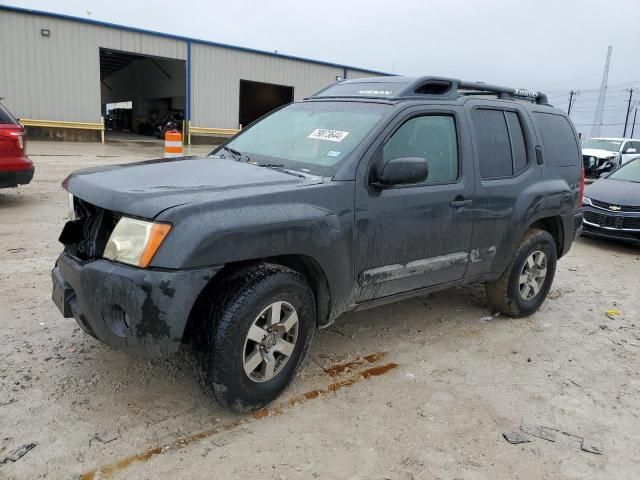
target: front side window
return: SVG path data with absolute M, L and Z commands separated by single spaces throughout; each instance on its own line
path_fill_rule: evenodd
M 383 159 L 384 163 L 396 158 L 407 157 L 420 157 L 426 159 L 428 166 L 427 184 L 454 182 L 458 177 L 459 159 L 455 121 L 452 116 L 438 115 L 430 115 L 411 118 L 400 127 L 385 144 L 383 148 Z
M 291 104 L 259 121 L 225 145 L 249 156 L 251 160 L 259 164 L 277 164 L 290 169 L 328 176 L 335 173 L 339 164 L 359 145 L 364 138 L 393 107 L 389 105 L 374 103 L 336 102 L 305 102 Z M 218 153 L 219 148 L 212 153 Z

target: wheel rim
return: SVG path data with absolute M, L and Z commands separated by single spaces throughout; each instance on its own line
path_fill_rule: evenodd
M 530 300 L 537 296 L 543 286 L 547 273 L 547 258 L 544 252 L 538 250 L 530 254 L 524 264 L 519 277 L 519 289 L 522 299 L 526 300 Z
M 269 305 L 256 317 L 247 333 L 243 351 L 243 365 L 245 373 L 249 379 L 255 382 L 265 382 L 271 380 L 280 373 L 291 357 L 295 348 L 298 335 L 299 325 L 297 312 L 291 304 L 283 301 L 278 301 Z

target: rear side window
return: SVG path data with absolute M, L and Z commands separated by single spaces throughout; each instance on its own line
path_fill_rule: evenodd
M 491 109 L 477 109 L 472 112 L 472 117 L 477 143 L 480 173 L 483 179 L 488 179 L 509 177 L 522 171 L 527 166 L 527 159 L 525 141 L 518 113 Z
M 550 165 L 560 167 L 578 165 L 581 161 L 581 157 L 573 130 L 568 120 L 564 117 L 560 115 L 538 112 L 534 112 L 533 115 L 536 127 L 542 139 L 544 155 L 546 160 Z
M 1 103 L 0 105 L 0 124 L 17 124 L 17 122 L 15 119 Z

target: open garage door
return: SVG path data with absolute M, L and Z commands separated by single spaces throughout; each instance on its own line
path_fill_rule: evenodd
M 107 136 L 107 140 L 117 138 L 119 133 L 138 134 L 163 138 L 164 130 L 170 121 L 181 131 L 184 116 L 185 104 L 185 61 L 181 60 L 148 56 L 100 48 L 100 59 L 101 101 Z
M 294 97 L 294 88 L 290 86 L 279 85 L 245 80 L 240 80 L 240 100 L 239 121 L 240 125 L 244 127 L 276 108 L 282 105 L 292 102 Z

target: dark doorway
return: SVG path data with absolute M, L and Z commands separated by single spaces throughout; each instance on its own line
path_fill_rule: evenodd
M 246 80 L 240 80 L 240 98 L 239 121 L 240 125 L 244 127 L 276 108 L 285 104 L 292 102 L 294 97 L 294 88 L 289 86 L 250 81 Z
M 99 50 L 102 112 L 105 120 L 105 129 L 109 132 L 108 139 L 115 139 L 118 131 L 128 134 L 139 134 L 163 138 L 167 125 L 182 130 L 185 106 L 185 60 L 142 55 L 134 53 L 101 48 Z

